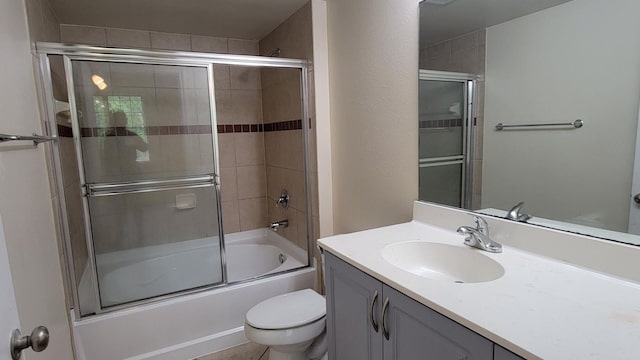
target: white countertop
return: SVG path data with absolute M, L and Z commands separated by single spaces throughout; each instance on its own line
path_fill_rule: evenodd
M 432 280 L 406 272 L 384 261 L 381 250 L 384 246 L 396 242 L 422 240 L 466 247 L 462 236 L 453 231 L 415 221 L 398 225 L 320 239 L 318 243 L 322 248 L 390 286 L 519 355 L 528 359 L 640 359 L 640 284 L 601 274 L 503 245 L 503 253 L 495 254 L 477 250 L 500 263 L 505 269 L 505 275 L 491 282 L 458 284 Z

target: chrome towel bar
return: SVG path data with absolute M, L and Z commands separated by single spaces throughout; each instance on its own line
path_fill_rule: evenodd
M 127 194 L 152 192 L 157 191 L 175 190 L 191 188 L 216 186 L 216 174 L 207 174 L 201 176 L 161 179 L 143 180 L 123 182 L 105 183 L 88 183 L 84 185 L 86 196 L 93 197 L 109 196 Z
M 44 136 L 39 135 L 34 133 L 32 136 L 14 135 L 4 134 L 0 134 L 0 143 L 4 142 L 13 141 L 33 141 L 35 145 L 45 142 L 52 141 L 56 139 L 56 137 Z
M 564 127 L 569 126 L 575 128 L 581 128 L 584 124 L 583 120 L 578 119 L 573 122 L 567 123 L 554 123 L 532 124 L 506 125 L 502 123 L 498 123 L 494 128 L 498 131 L 508 128 L 532 127 L 555 127 L 560 126 Z

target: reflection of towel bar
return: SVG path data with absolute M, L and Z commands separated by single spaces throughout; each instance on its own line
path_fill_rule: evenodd
M 0 134 L 0 143 L 4 142 L 13 141 L 33 141 L 35 145 L 45 142 L 52 141 L 56 139 L 55 137 L 44 136 L 38 135 L 34 133 L 32 136 L 13 135 L 5 134 Z
M 583 120 L 578 119 L 573 122 L 569 123 L 555 123 L 533 124 L 526 124 L 510 125 L 506 125 L 499 122 L 494 128 L 498 131 L 502 130 L 506 128 L 532 127 L 545 127 L 566 126 L 570 126 L 576 128 L 581 128 L 584 124 Z

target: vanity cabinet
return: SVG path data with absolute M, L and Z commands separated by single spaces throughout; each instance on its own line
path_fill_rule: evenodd
M 494 352 L 494 360 L 523 360 L 525 359 L 511 352 L 496 344 L 495 343 Z
M 494 343 L 421 304 L 350 265 L 327 252 L 325 259 L 325 265 L 327 289 L 327 328 L 329 340 L 329 360 L 413 360 L 418 359 L 449 360 L 494 360 Z

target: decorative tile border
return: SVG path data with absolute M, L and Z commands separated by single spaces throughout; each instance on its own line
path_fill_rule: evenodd
M 443 119 L 441 120 L 423 120 L 419 121 L 419 129 L 432 128 L 441 128 L 458 127 L 462 127 L 463 119 Z
M 70 127 L 58 124 L 57 127 L 58 136 L 72 138 L 73 136 L 72 132 L 72 128 Z
M 82 137 L 101 137 L 124 136 L 153 135 L 170 135 L 193 134 L 212 134 L 212 125 L 183 125 L 181 126 L 151 126 L 134 128 L 122 127 L 89 127 L 80 129 Z M 278 131 L 298 130 L 302 129 L 302 120 L 291 120 L 265 124 L 248 124 L 218 125 L 217 130 L 218 134 L 233 133 L 269 132 Z M 73 137 L 72 128 L 68 126 L 58 124 L 57 128 L 59 137 Z

